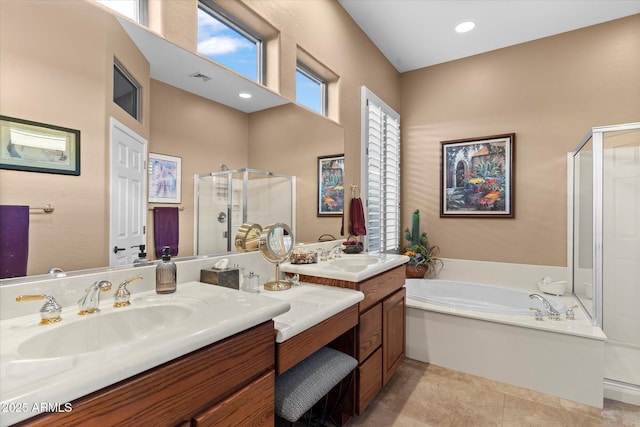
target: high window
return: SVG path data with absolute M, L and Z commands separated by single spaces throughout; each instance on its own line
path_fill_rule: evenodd
M 259 83 L 263 83 L 264 78 L 263 74 L 264 40 L 260 35 L 253 31 L 209 0 L 200 0 L 198 4 L 198 39 L 197 52 Z
M 123 15 L 144 25 L 147 25 L 147 0 L 97 0 L 97 2 Z
M 140 121 L 140 86 L 126 71 L 117 61 L 114 61 L 113 94 L 113 101 L 122 108 L 136 120 Z
M 364 86 L 362 91 L 363 109 L 363 145 L 362 186 L 366 199 L 367 241 L 366 245 L 369 252 L 390 253 L 397 253 L 400 243 L 400 115 L 392 109 Z
M 327 81 L 302 63 L 298 62 L 296 73 L 296 102 L 321 114 L 326 116 Z

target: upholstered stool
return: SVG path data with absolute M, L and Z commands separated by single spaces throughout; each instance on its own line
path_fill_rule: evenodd
M 277 377 L 275 381 L 275 414 L 292 423 L 298 420 L 314 406 L 322 397 L 326 395 L 338 384 L 354 370 L 358 364 L 357 360 L 350 356 L 334 349 L 328 347 L 324 347 L 319 350 L 292 368 Z M 321 424 L 326 420 L 320 420 Z

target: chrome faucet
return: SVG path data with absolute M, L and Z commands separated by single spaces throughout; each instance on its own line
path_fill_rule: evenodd
M 541 301 L 547 311 L 549 318 L 555 320 L 559 320 L 559 317 L 560 313 L 552 307 L 552 306 L 547 299 L 538 294 L 529 294 L 529 299 L 537 299 Z
M 323 248 L 317 248 L 316 251 L 320 257 L 320 261 L 326 261 L 329 259 L 336 258 L 340 256 L 338 253 L 339 253 L 339 249 L 342 247 L 342 243 L 335 245 L 328 250 L 326 250 Z
M 93 284 L 86 290 L 85 296 L 78 301 L 79 307 L 79 315 L 84 315 L 93 313 L 99 311 L 100 293 L 105 291 L 109 291 L 112 286 L 111 282 L 104 280 L 93 282 Z

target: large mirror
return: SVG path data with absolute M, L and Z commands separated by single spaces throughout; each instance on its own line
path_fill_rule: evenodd
M 178 258 L 193 256 L 194 212 L 193 179 L 195 174 L 217 171 L 222 163 L 233 169 L 249 167 L 297 177 L 296 235 L 301 242 L 315 241 L 324 233 L 339 235 L 341 218 L 316 218 L 314 204 L 317 188 L 316 157 L 344 151 L 344 129 L 336 123 L 295 104 L 289 104 L 253 113 L 241 112 L 171 86 L 152 78 L 149 64 L 111 12 L 91 2 L 44 2 L 36 0 L 3 1 L 0 16 L 0 114 L 78 130 L 81 134 L 81 168 L 79 177 L 0 169 L 0 205 L 56 206 L 53 214 L 35 211 L 30 214 L 28 275 L 41 275 L 56 266 L 68 271 L 108 266 L 110 246 L 110 193 L 111 117 L 116 119 L 147 142 L 147 152 L 180 157 L 182 162 L 182 195 L 179 218 L 180 236 Z M 113 75 L 115 59 L 141 87 L 141 121 L 135 120 L 113 102 Z M 146 245 L 153 247 L 151 203 L 146 211 Z

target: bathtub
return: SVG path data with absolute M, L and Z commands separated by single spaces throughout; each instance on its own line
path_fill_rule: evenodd
M 585 313 L 575 308 L 576 320 L 568 320 L 563 316 L 558 320 L 535 320 L 534 313 L 529 307 L 542 307 L 537 300 L 529 299 L 529 294 L 538 292 L 492 285 L 440 280 L 407 279 L 405 285 L 407 291 L 406 308 L 406 357 L 482 377 L 600 408 L 603 404 L 604 335 L 600 329 L 592 325 Z M 545 296 L 559 312 L 576 303 L 572 296 Z
M 534 313 L 531 308 L 545 310 L 542 302 L 537 299 L 530 299 L 528 295 L 539 292 L 533 291 L 529 292 L 505 287 L 474 283 L 442 280 L 407 279 L 405 285 L 407 292 L 407 298 L 428 303 L 461 309 L 492 313 L 530 315 Z M 562 302 L 550 296 L 543 296 L 548 300 L 552 307 L 562 314 L 568 309 Z

